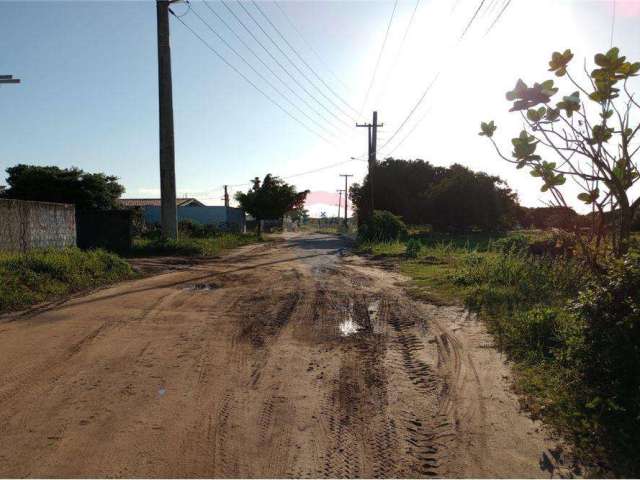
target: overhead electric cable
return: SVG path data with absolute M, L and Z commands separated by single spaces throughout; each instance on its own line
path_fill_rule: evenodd
M 241 54 L 228 42 L 194 9 L 192 9 L 193 14 L 222 42 L 252 70 L 257 75 L 293 107 L 304 116 L 327 134 L 335 136 L 336 134 L 325 127 L 307 114 L 302 110 L 284 94 L 267 78 L 263 75 Z
M 409 32 L 413 23 L 413 21 L 419 6 L 421 0 L 416 0 L 415 5 L 408 23 L 396 54 L 393 61 L 391 68 L 388 69 L 379 94 L 378 95 L 376 103 L 378 103 L 383 96 L 386 90 L 387 85 L 391 75 L 395 70 L 400 57 Z
M 485 38 L 487 36 L 497 23 L 500 18 L 501 18 L 503 14 L 510 4 L 512 0 L 506 0 L 502 8 L 492 23 L 487 30 L 485 34 Z
M 336 92 L 335 92 L 331 86 L 326 83 L 306 61 L 286 38 L 268 16 L 255 0 L 251 0 L 255 7 L 267 21 L 285 43 L 297 57 L 329 91 L 347 107 L 354 111 L 357 115 L 357 111 Z M 355 120 L 357 120 L 327 97 L 324 97 L 329 101 L 344 114 Z
M 350 159 L 335 163 L 316 168 L 316 169 L 306 171 L 286 176 L 278 177 L 284 179 L 289 179 L 315 173 L 337 167 L 355 161 L 360 161 L 364 162 L 368 161 L 358 158 L 350 158 Z M 239 184 L 228 185 L 229 188 L 235 188 L 252 185 L 252 182 L 247 182 Z
M 427 116 L 430 112 L 432 108 L 427 108 L 424 114 L 413 126 L 401 140 L 394 146 L 392 150 L 388 151 L 384 156 L 389 156 L 393 154 L 413 133 L 420 124 Z
M 439 70 L 433 79 L 426 88 L 416 103 L 409 112 L 403 121 L 396 130 L 391 136 L 380 148 L 381 151 L 387 144 L 389 144 L 404 126 L 420 105 L 440 75 L 440 71 Z M 462 34 L 458 39 L 455 46 L 458 46 L 468 31 L 470 27 L 476 19 L 477 15 L 485 1 L 486 0 L 481 0 L 478 7 L 474 13 Z
M 395 0 L 393 8 L 387 27 L 383 41 L 377 59 L 372 76 L 361 107 L 359 112 L 360 116 L 366 105 L 369 96 L 376 77 L 379 66 L 385 47 L 393 20 L 395 13 L 397 8 L 398 0 Z
M 350 87 L 346 85 L 328 65 L 327 63 L 321 56 L 296 25 L 289 14 L 286 13 L 285 9 L 282 8 L 279 1 L 274 1 L 274 3 L 281 12 L 287 21 L 300 37 L 307 46 L 311 52 L 315 55 L 319 62 L 335 80 L 343 86 L 345 90 L 350 91 Z
M 181 18 L 174 15 L 174 17 L 205 45 L 205 46 L 230 68 L 240 76 L 248 83 L 284 113 L 299 124 L 304 128 L 330 144 L 336 146 L 332 142 L 325 137 L 308 126 L 283 107 L 267 93 L 261 89 L 243 73 L 214 48 L 201 36 Z
M 338 116 L 321 102 L 296 78 L 287 69 L 255 35 L 229 6 L 225 0 L 221 0 L 222 5 L 227 9 L 242 26 L 274 61 L 304 92 L 333 117 L 346 126 L 350 128 L 351 125 Z M 244 6 L 242 2 L 237 2 L 269 39 L 268 35 L 257 21 L 252 16 Z M 280 47 L 276 44 L 275 44 L 278 48 Z M 271 38 L 270 40 L 275 43 Z
M 248 50 L 261 62 L 264 67 L 268 69 L 271 74 L 275 77 L 297 98 L 302 102 L 314 113 L 324 121 L 333 126 L 331 121 L 311 105 L 308 101 L 292 88 L 275 72 L 235 30 L 230 26 L 226 20 L 213 9 L 206 0 L 202 2 L 218 19 L 243 45 Z M 305 116 L 309 117 L 305 113 Z
M 469 22 L 462 33 L 459 39 L 461 40 L 466 34 L 469 29 L 476 18 L 482 7 L 485 2 L 485 0 L 481 0 L 475 12 L 471 18 Z
M 437 80 L 441 72 L 438 72 L 432 80 L 424 91 L 421 96 L 413 107 L 403 121 L 396 130 L 389 138 L 380 148 L 381 151 L 384 147 L 390 143 L 400 131 L 408 121 L 420 105 L 434 84 Z

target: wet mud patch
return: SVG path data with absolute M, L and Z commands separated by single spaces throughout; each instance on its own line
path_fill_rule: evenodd
M 265 344 L 269 342 L 271 338 L 277 336 L 289 320 L 301 299 L 303 295 L 299 292 L 290 292 L 278 300 L 275 312 L 269 308 L 269 305 L 259 304 L 254 305 L 256 309 L 248 314 L 238 337 L 239 342 L 247 342 L 257 349 L 265 347 Z
M 189 284 L 183 287 L 183 290 L 190 291 L 210 291 L 222 288 L 222 284 L 210 282 L 206 283 L 204 282 L 200 282 L 196 283 Z

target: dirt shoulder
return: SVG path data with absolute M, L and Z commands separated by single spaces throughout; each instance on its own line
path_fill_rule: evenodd
M 344 240 L 332 235 L 287 234 L 282 242 L 245 246 L 221 258 L 105 289 L 0 326 L 0 476 L 259 477 L 549 477 L 539 462 L 544 451 L 555 446 L 537 424 L 518 411 L 517 400 L 508 390 L 508 370 L 479 323 L 456 307 L 438 307 L 413 301 L 403 292 L 404 277 L 375 267 L 348 252 Z

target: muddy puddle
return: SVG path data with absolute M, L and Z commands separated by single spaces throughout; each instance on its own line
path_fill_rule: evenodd
M 184 287 L 183 289 L 189 291 L 209 291 L 221 288 L 221 286 L 217 284 L 213 283 L 194 283 L 196 284 L 191 284 Z

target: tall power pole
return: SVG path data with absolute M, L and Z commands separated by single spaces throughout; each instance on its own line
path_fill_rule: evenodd
M 335 191 L 340 194 L 339 195 L 338 210 L 338 214 L 337 216 L 339 220 L 340 218 L 341 204 L 342 198 L 342 194 L 343 190 L 339 189 Z
M 171 60 L 169 34 L 169 6 L 176 0 L 156 0 L 157 14 L 158 77 L 159 95 L 159 144 L 161 207 L 161 216 L 162 238 L 177 240 L 177 214 L 175 164 L 174 130 L 173 121 Z
M 348 228 L 348 211 L 347 207 L 348 191 L 348 177 L 352 177 L 354 175 L 350 174 L 341 174 L 339 175 L 345 178 L 344 200 L 344 224 L 345 228 Z
M 366 124 L 360 124 L 356 123 L 356 127 L 366 127 L 368 130 L 368 170 L 369 192 L 370 210 L 372 215 L 374 208 L 373 172 L 377 162 L 376 153 L 377 155 L 377 128 L 385 126 L 382 124 L 377 124 L 377 111 L 373 111 L 373 119 L 372 123 Z
M 228 185 L 224 185 L 224 196 L 225 216 L 225 222 L 228 223 L 229 221 L 229 202 Z

